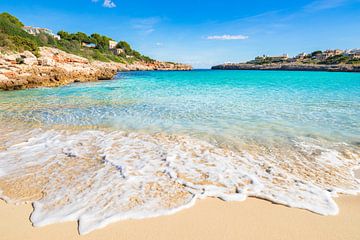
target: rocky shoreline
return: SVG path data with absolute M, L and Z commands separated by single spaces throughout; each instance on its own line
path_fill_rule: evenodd
M 119 71 L 134 71 L 139 70 L 143 71 L 160 70 L 170 70 L 187 71 L 193 69 L 189 65 L 156 61 L 151 63 L 141 62 L 136 62 L 131 64 L 127 64 L 111 62 L 89 61 L 88 59 L 64 52 L 56 48 L 42 47 L 40 50 L 40 56 L 38 57 L 28 51 L 21 53 L 0 54 L 0 90 L 15 90 L 39 87 L 54 87 L 69 84 L 75 82 L 85 82 L 103 80 L 111 80 Z
M 310 64 L 262 64 L 264 65 L 255 64 L 237 63 L 239 64 L 232 63 L 230 64 L 225 64 L 214 66 L 210 69 L 217 70 L 269 70 L 292 71 L 314 71 L 337 72 L 360 72 L 360 65 L 341 64 L 337 65 L 332 65 Z

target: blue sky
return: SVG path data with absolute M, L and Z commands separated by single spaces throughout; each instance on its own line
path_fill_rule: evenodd
M 198 68 L 203 68 L 225 62 L 239 62 L 249 60 L 258 55 L 266 54 L 277 55 L 285 53 L 292 55 L 302 52 L 310 52 L 318 49 L 339 48 L 360 48 L 360 0 L 304 0 L 290 1 L 280 0 L 276 1 L 258 0 L 246 1 L 236 0 L 208 1 L 192 0 L 173 1 L 157 0 L 41 0 L 1 0 L 0 11 L 7 11 L 17 16 L 27 25 L 47 27 L 56 32 L 63 29 L 70 32 L 81 31 L 89 34 L 96 32 L 109 36 L 117 40 L 126 40 L 137 50 L 156 59 L 189 63 Z

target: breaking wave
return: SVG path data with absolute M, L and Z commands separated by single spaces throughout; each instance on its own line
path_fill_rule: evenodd
M 336 215 L 339 210 L 333 199 L 338 193 L 357 194 L 360 190 L 360 181 L 354 177 L 353 169 L 360 165 L 359 150 L 346 144 L 332 144 L 309 138 L 294 139 L 285 144 L 274 146 L 252 142 L 244 143 L 236 147 L 222 146 L 189 136 L 172 134 L 154 134 L 105 130 L 64 130 L 38 128 L 31 130 L 4 130 L 0 140 L 0 197 L 14 203 L 33 202 L 34 210 L 30 219 L 36 227 L 59 222 L 75 220 L 79 222 L 79 233 L 84 234 L 119 220 L 144 218 L 170 214 L 192 206 L 199 198 L 214 197 L 227 201 L 242 201 L 250 196 L 264 199 L 287 206 L 305 209 L 324 215 Z

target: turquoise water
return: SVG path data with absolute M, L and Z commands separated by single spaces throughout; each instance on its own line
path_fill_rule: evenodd
M 192 206 L 198 198 L 215 197 L 227 201 L 242 201 L 251 196 L 325 215 L 335 215 L 340 212 L 334 199 L 339 194 L 360 194 L 360 180 L 355 177 L 354 170 L 360 167 L 360 74 L 345 73 L 264 71 L 194 71 L 190 72 L 138 72 L 120 73 L 115 80 L 74 84 L 57 88 L 43 88 L 0 93 L 0 198 L 16 203 L 33 202 L 34 210 L 30 219 L 36 227 L 64 221 L 79 221 L 79 233 L 84 234 L 119 220 L 144 218 L 170 214 Z
M 352 143 L 360 142 L 360 75 L 355 73 L 295 72 L 227 71 L 194 71 L 190 72 L 132 72 L 119 74 L 115 81 L 75 84 L 59 88 L 45 88 L 11 92 L 1 92 L 0 97 L 0 116 L 6 119 L 15 118 L 24 121 L 35 121 L 43 124 L 111 126 L 116 128 L 152 131 L 181 132 L 192 134 L 206 134 L 236 138 L 286 137 L 295 135 L 321 137 Z

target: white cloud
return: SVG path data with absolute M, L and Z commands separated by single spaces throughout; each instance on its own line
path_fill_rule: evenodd
M 103 7 L 110 8 L 115 8 L 116 6 L 116 4 L 111 0 L 104 0 L 103 5 Z M 100 0 L 91 0 L 92 2 L 96 3 Z
M 218 36 L 220 35 L 215 35 L 213 36 L 208 36 L 207 39 L 210 40 L 245 40 L 249 38 L 248 36 L 242 35 L 226 35 Z
M 104 0 L 103 6 L 107 8 L 115 8 L 116 6 L 116 5 L 113 1 L 109 0 Z

